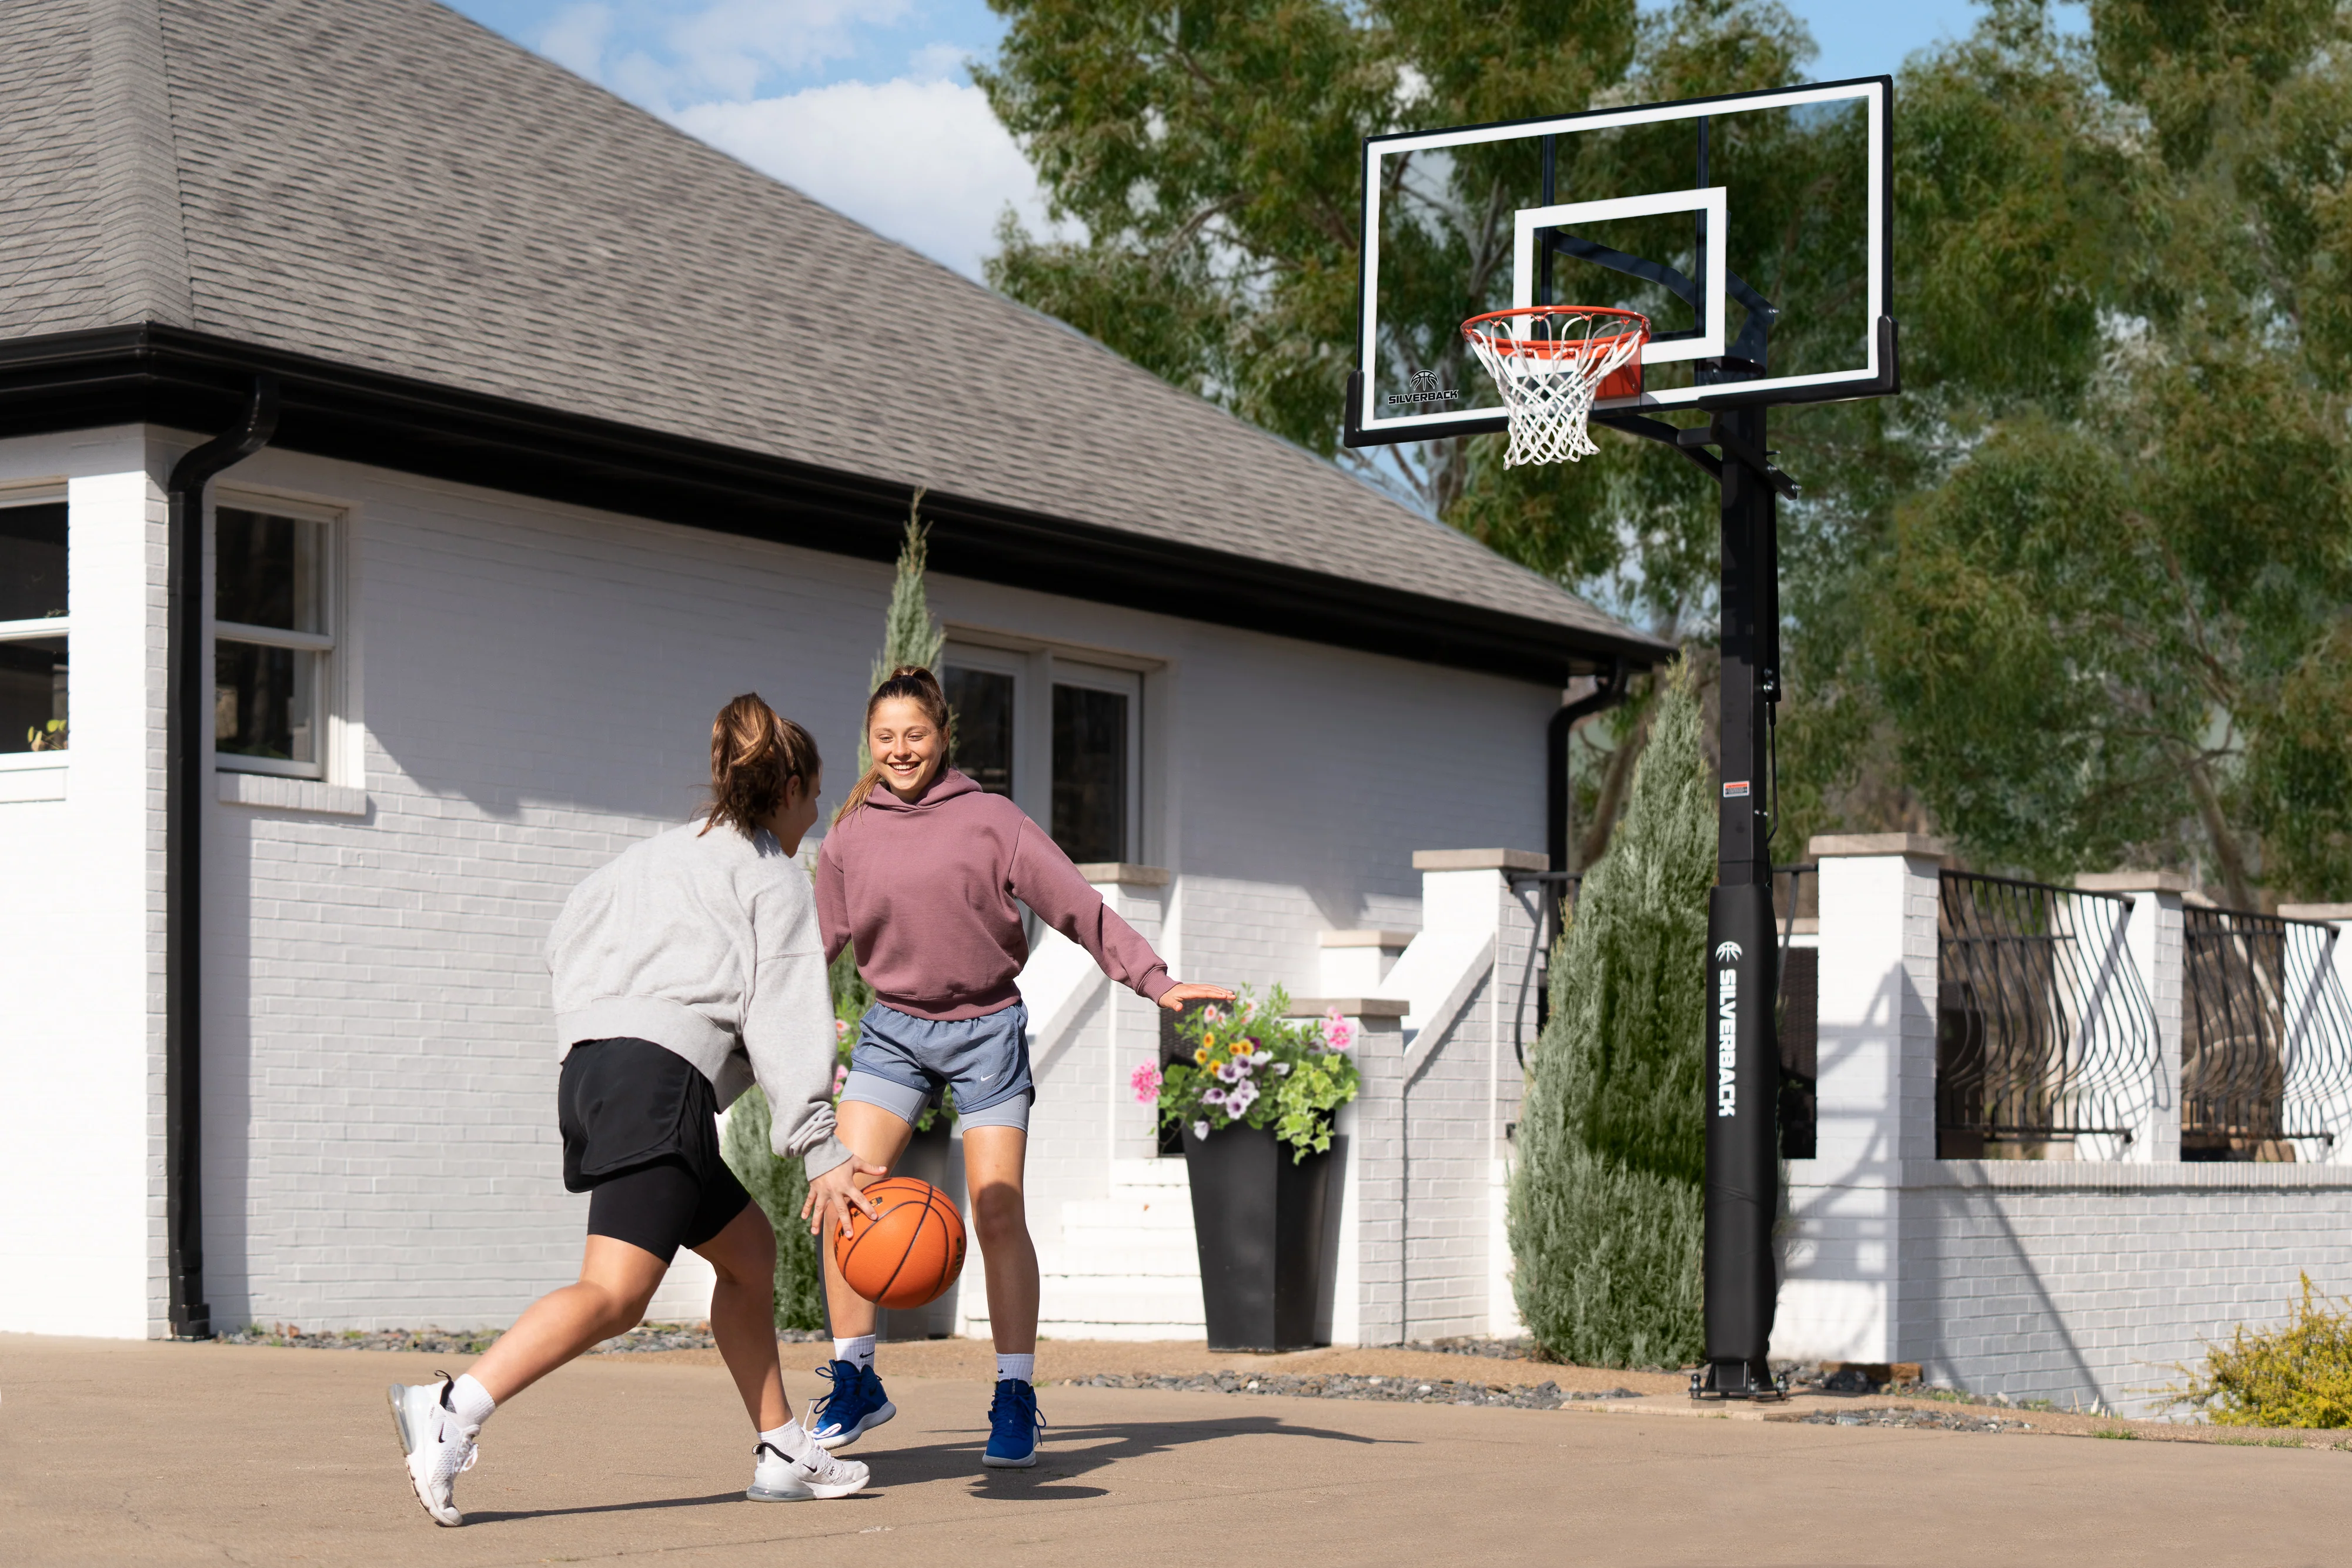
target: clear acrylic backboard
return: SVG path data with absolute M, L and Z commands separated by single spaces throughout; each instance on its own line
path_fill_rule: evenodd
M 1600 400 L 1595 413 L 1790 403 L 1886 395 L 1897 390 L 1891 297 L 1889 78 L 1882 77 L 1490 125 L 1378 136 L 1365 141 L 1358 377 L 1351 379 L 1346 440 L 1356 446 L 1499 430 L 1504 413 L 1492 382 L 1465 353 L 1459 322 L 1483 311 L 1573 303 L 1639 311 L 1653 326 L 1642 355 L 1638 392 Z

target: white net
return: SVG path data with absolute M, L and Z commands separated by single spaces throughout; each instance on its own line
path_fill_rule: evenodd
M 1635 312 L 1592 307 L 1537 307 L 1491 313 L 1465 321 L 1463 331 L 1476 357 L 1494 380 L 1509 415 L 1506 466 L 1578 460 L 1599 452 L 1588 434 L 1589 415 L 1604 382 L 1634 361 L 1648 336 L 1648 320 Z

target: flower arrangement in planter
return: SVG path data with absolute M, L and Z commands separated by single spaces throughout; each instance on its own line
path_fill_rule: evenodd
M 1349 1053 L 1353 1030 L 1335 1010 L 1317 1019 L 1288 1019 L 1289 998 L 1276 986 L 1261 1006 L 1245 988 L 1234 1008 L 1206 1006 L 1186 1013 L 1176 1025 L 1181 1053 L 1163 1071 L 1150 1062 L 1137 1068 L 1129 1080 L 1139 1102 L 1157 1103 L 1161 1123 L 1189 1128 L 1196 1141 L 1236 1124 L 1271 1131 L 1291 1152 L 1293 1163 L 1330 1149 L 1334 1113 L 1359 1093 L 1360 1073 Z
M 1278 987 L 1260 1004 L 1245 991 L 1235 1008 L 1204 1007 L 1179 1021 L 1180 1054 L 1163 1070 L 1150 1062 L 1135 1068 L 1129 1082 L 1139 1102 L 1157 1104 L 1161 1124 L 1181 1130 L 1193 1207 L 1208 1343 L 1216 1350 L 1286 1350 L 1318 1343 L 1318 1304 L 1325 1293 L 1325 1239 L 1337 1111 L 1355 1098 L 1360 1086 L 1351 1025 L 1334 1010 L 1319 1019 L 1289 1019 L 1290 999 Z

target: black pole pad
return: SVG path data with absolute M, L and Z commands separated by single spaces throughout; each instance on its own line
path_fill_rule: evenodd
M 1768 1356 L 1777 1294 L 1772 1231 L 1778 1203 L 1778 1054 L 1774 1030 L 1777 963 L 1769 883 L 1745 883 L 1711 889 L 1708 929 L 1710 999 L 1705 1210 L 1705 1335 L 1711 1385 L 1724 1392 L 1769 1385 Z

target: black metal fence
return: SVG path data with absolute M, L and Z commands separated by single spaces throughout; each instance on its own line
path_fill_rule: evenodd
M 2335 967 L 2333 926 L 2248 912 L 2191 906 L 2184 910 L 2184 998 L 2182 1052 L 2182 1157 L 2208 1161 L 2294 1159 L 2294 1139 L 2317 1139 L 2332 1145 L 2352 1087 L 2352 1012 Z
M 2120 1144 L 2132 1138 L 2126 1111 L 2145 1102 L 2159 1062 L 2156 1016 L 2126 947 L 2131 898 L 1946 869 L 1942 873 L 1939 913 L 1937 1106 L 1938 1157 L 2048 1156 L 2056 1145 L 2095 1136 Z

